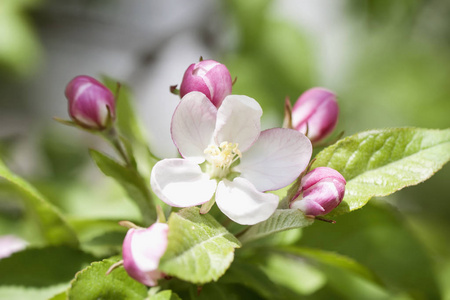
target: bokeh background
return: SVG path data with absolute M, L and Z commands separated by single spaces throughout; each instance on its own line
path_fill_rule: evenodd
M 294 102 L 302 92 L 313 86 L 322 86 L 337 92 L 341 112 L 337 130 L 349 135 L 366 129 L 409 126 L 442 129 L 450 127 L 450 2 L 445 0 L 254 0 L 192 1 L 172 0 L 161 1 L 139 0 L 0 0 L 0 156 L 14 171 L 30 180 L 66 214 L 72 217 L 138 218 L 138 211 L 126 198 L 124 192 L 96 169 L 87 152 L 87 147 L 106 149 L 105 144 L 95 136 L 56 123 L 51 117 L 67 118 L 67 105 L 64 96 L 65 85 L 76 75 L 84 74 L 96 77 L 106 75 L 127 84 L 131 89 L 137 110 L 153 151 L 162 158 L 177 155 L 168 131 L 171 115 L 179 100 L 169 92 L 169 86 L 180 83 L 184 70 L 201 56 L 221 61 L 227 65 L 233 77 L 237 76 L 234 93 L 248 95 L 258 100 L 264 108 L 264 127 L 281 126 L 284 100 L 287 95 Z M 450 299 L 450 167 L 446 166 L 427 182 L 401 191 L 387 198 L 373 200 L 361 210 L 338 217 L 335 225 L 318 222 L 298 235 L 296 244 L 330 250 L 350 257 L 373 270 L 385 286 L 383 290 L 351 275 L 316 268 L 301 261 L 271 260 L 265 267 L 278 274 L 297 263 L 296 282 L 276 275 L 272 279 L 309 299 Z M 0 235 L 15 234 L 36 245 L 40 242 L 34 235 L 23 206 L 6 191 L 0 189 Z

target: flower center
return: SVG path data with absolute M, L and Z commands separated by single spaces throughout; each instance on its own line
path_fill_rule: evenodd
M 230 172 L 230 168 L 232 164 L 243 156 L 238 148 L 238 143 L 231 143 L 224 141 L 218 146 L 214 144 L 209 145 L 204 151 L 205 154 L 208 154 L 207 160 L 210 164 L 210 172 L 211 178 L 224 178 Z

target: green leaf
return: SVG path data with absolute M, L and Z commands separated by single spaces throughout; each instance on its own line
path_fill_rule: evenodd
M 315 292 L 324 286 L 326 282 L 326 277 L 318 268 L 299 258 L 299 257 L 276 254 L 272 254 L 265 258 L 265 266 L 263 267 L 268 277 L 276 284 L 288 288 L 298 294 L 303 295 L 309 295 Z
M 30 212 L 33 216 L 38 224 L 39 228 L 47 242 L 51 245 L 58 245 L 65 244 L 74 246 L 78 245 L 78 240 L 74 231 L 64 218 L 57 208 L 52 205 L 35 187 L 20 177 L 14 174 L 6 167 L 4 163 L 0 159 L 0 177 L 6 179 L 12 186 L 12 187 L 23 195 Z
M 95 258 L 79 250 L 66 246 L 55 246 L 43 248 L 32 248 L 17 252 L 7 258 L 0 260 L 0 285 L 23 285 L 35 287 L 44 287 L 62 283 L 68 282 L 73 278 L 74 274 Z
M 232 284 L 237 284 L 242 285 L 253 290 L 266 299 L 278 299 L 280 296 L 280 291 L 277 285 L 267 277 L 267 276 L 258 266 L 238 260 L 236 260 L 229 269 L 224 276 L 220 279 L 219 283 Z
M 165 273 L 193 283 L 202 284 L 217 279 L 224 274 L 233 260 L 234 256 L 234 248 L 240 248 L 240 242 L 211 216 L 207 214 L 202 216 L 197 207 L 182 209 L 177 213 L 172 213 L 168 221 L 169 227 L 169 233 L 168 237 L 169 241 L 168 247 L 160 263 L 159 269 Z
M 323 150 L 317 156 L 313 168 L 325 166 L 339 171 L 347 181 L 345 197 L 342 202 L 330 215 L 337 215 L 342 214 L 363 207 L 373 196 L 385 196 L 393 193 L 407 186 L 415 185 L 429 178 L 450 160 L 450 129 L 444 130 L 431 130 L 411 128 L 395 128 L 389 129 L 367 131 L 350 136 Z
M 99 262 L 95 262 L 85 269 L 78 273 L 72 282 L 71 287 L 68 292 L 68 299 L 73 300 L 95 300 L 99 299 L 118 300 L 124 299 L 131 300 L 144 300 L 147 296 L 147 287 L 129 277 L 124 268 L 120 267 L 114 270 L 108 275 L 105 274 L 111 266 L 119 260 L 119 257 L 113 257 Z
M 320 250 L 318 249 L 307 248 L 291 247 L 284 247 L 280 249 L 284 252 L 298 256 L 303 257 L 314 260 L 322 264 L 329 266 L 337 267 L 351 272 L 363 278 L 376 284 L 380 285 L 382 284 L 378 277 L 370 270 L 356 261 L 346 256 L 344 256 L 334 252 Z
M 306 217 L 302 212 L 298 210 L 288 209 L 277 209 L 273 215 L 267 220 L 252 226 L 240 236 L 239 240 L 243 243 L 259 239 L 278 232 L 295 228 L 299 228 L 308 226 L 315 222 L 313 218 Z
M 175 293 L 174 293 L 170 290 L 164 290 L 150 297 L 149 300 L 181 300 L 181 298 Z
M 69 219 L 70 223 L 76 231 L 80 240 L 81 247 L 85 252 L 91 253 L 97 257 L 108 257 L 120 253 L 124 238 L 128 229 L 118 224 L 122 220 L 100 219 Z
M 90 149 L 90 155 L 104 174 L 115 179 L 126 191 L 129 196 L 136 204 L 142 213 L 144 225 L 149 225 L 156 221 L 156 211 L 148 185 L 135 169 L 128 168 L 120 164 L 111 158 L 95 150 Z
M 392 207 L 384 201 L 374 201 L 361 210 L 359 210 L 338 219 L 337 225 L 333 225 L 323 222 L 318 222 L 303 232 L 301 243 L 303 247 L 318 248 L 348 256 L 372 270 L 388 289 L 392 292 L 402 291 L 411 295 L 416 299 L 443 299 L 439 292 L 433 262 L 436 258 L 436 254 L 427 253 L 422 242 L 416 238 L 402 216 L 398 211 L 398 208 Z M 338 268 L 333 268 L 336 272 L 352 274 L 351 272 L 343 272 Z M 361 297 L 355 299 L 368 299 Z M 352 284 L 348 281 L 347 285 Z
M 119 222 L 124 219 L 96 219 L 74 218 L 69 218 L 69 222 L 75 230 L 81 242 L 88 242 L 93 240 L 98 237 L 103 235 L 108 232 L 119 232 L 125 234 L 129 230 L 124 227 L 119 225 Z
M 49 300 L 67 300 L 67 290 L 64 291 L 53 296 L 52 298 L 48 299 Z
M 63 290 L 67 289 L 68 283 L 61 284 L 42 288 L 31 287 L 17 286 L 0 286 L 0 299 L 11 300 L 66 300 L 65 291 Z M 58 293 L 59 295 L 53 296 Z

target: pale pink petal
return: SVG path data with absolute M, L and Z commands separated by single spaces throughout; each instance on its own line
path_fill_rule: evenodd
M 342 182 L 336 180 L 331 178 L 327 178 L 319 182 L 312 186 L 308 189 L 303 192 L 302 199 L 293 202 L 290 207 L 295 208 L 302 210 L 305 214 L 317 216 L 318 215 L 324 215 L 330 212 L 340 204 L 344 195 L 339 193 L 339 189 L 340 190 L 345 188 Z
M 0 236 L 0 259 L 8 257 L 14 253 L 22 250 L 25 249 L 28 244 L 26 241 L 16 236 L 12 235 L 6 235 L 4 236 Z
M 238 177 L 231 181 L 224 179 L 218 185 L 215 198 L 219 209 L 232 220 L 239 224 L 248 225 L 252 225 L 263 221 L 269 218 L 277 208 L 279 200 L 278 196 L 270 193 L 265 193 L 259 192 L 248 180 Z
M 153 167 L 151 175 L 151 185 L 154 192 L 159 198 L 170 206 L 181 207 L 188 207 L 203 204 L 211 199 L 215 191 L 217 184 L 215 180 L 211 180 L 207 174 L 202 173 L 199 165 L 192 161 L 184 159 L 165 159 L 160 161 Z
M 129 230 L 124 240 L 122 255 L 123 255 L 124 267 L 129 275 L 138 281 L 146 285 L 151 286 L 157 285 L 157 280 L 163 277 L 163 273 L 158 270 L 159 262 L 166 250 L 168 243 L 168 232 L 169 228 L 167 224 L 161 223 L 156 223 L 146 229 L 135 229 L 133 228 Z
M 257 101 L 249 97 L 240 95 L 229 95 L 224 100 L 218 110 L 217 115 L 216 130 L 214 135 L 215 140 L 218 146 L 221 142 L 238 143 L 241 152 L 246 150 L 253 144 L 260 134 L 260 119 L 262 115 L 262 110 Z
M 318 167 L 309 172 L 302 178 L 301 187 L 304 190 L 308 189 L 315 184 L 320 181 L 326 179 L 333 179 L 333 181 L 340 182 L 339 187 L 339 194 L 343 194 L 344 192 L 341 187 L 345 188 L 346 182 L 345 178 L 337 171 L 331 168 L 327 167 Z
M 324 208 L 319 204 L 309 199 L 306 200 L 294 201 L 290 206 L 291 209 L 298 209 L 302 211 L 305 215 L 314 215 L 312 216 L 322 215 L 326 214 Z
M 180 103 L 177 107 L 172 118 L 171 129 L 172 138 L 180 153 L 184 157 L 201 164 L 205 160 L 204 151 L 212 141 L 216 120 L 217 109 L 205 95 L 199 92 L 190 92 L 182 98 Z
M 274 128 L 262 132 L 259 138 L 247 152 L 243 153 L 239 165 L 233 169 L 241 173 L 241 177 L 248 179 L 259 191 L 275 190 L 286 186 L 295 180 L 307 166 L 310 160 L 312 152 L 312 146 L 310 140 L 303 134 L 292 129 Z

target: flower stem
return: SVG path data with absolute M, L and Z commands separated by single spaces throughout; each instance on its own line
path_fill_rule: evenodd
M 200 214 L 204 214 L 208 213 L 210 209 L 211 209 L 215 202 L 215 196 L 213 196 L 210 200 L 202 205 L 200 209 Z
M 156 205 L 157 221 L 157 222 L 162 223 L 166 223 L 166 218 L 164 213 L 160 205 Z
M 110 142 L 113 147 L 116 151 L 122 158 L 127 166 L 131 166 L 131 161 L 126 152 L 125 149 L 120 140 L 117 131 L 114 127 L 111 127 L 104 135 L 105 139 L 109 142 Z

